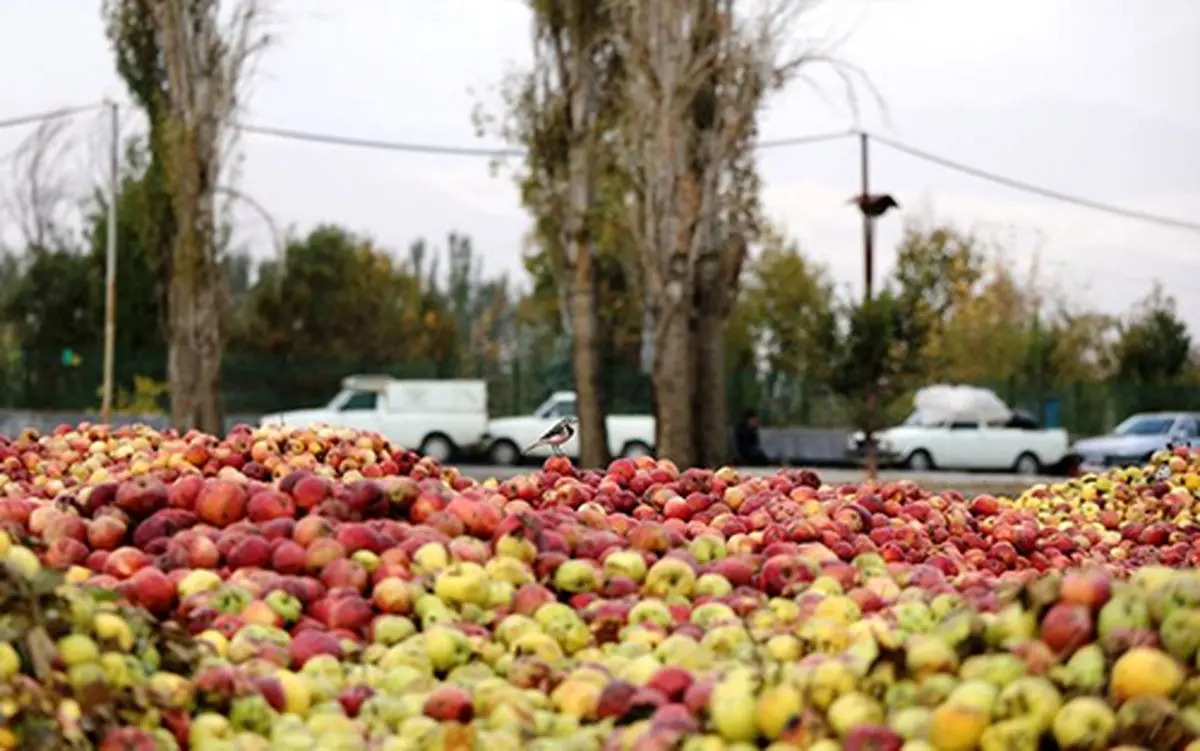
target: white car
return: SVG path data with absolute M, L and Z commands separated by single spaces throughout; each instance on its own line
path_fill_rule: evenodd
M 561 391 L 554 393 L 530 415 L 500 418 L 490 421 L 487 439 L 487 456 L 490 463 L 497 466 L 510 466 L 521 462 L 522 451 L 538 440 L 543 433 L 563 417 L 576 415 L 576 394 L 572 391 Z M 606 421 L 610 455 L 628 457 L 653 453 L 655 430 L 654 417 L 646 415 L 608 415 Z M 560 447 L 565 455 L 578 457 L 579 443 L 577 434 Z M 549 446 L 537 446 L 524 455 L 542 459 L 552 454 Z
M 1037 475 L 1059 466 L 1068 457 L 1070 445 L 1067 431 L 1060 429 L 1041 429 L 1032 418 L 1011 410 L 991 392 L 967 387 L 937 386 L 918 393 L 915 410 L 903 424 L 875 433 L 875 439 L 880 463 L 923 471 L 937 469 L 1002 471 L 1025 475 Z M 863 432 L 856 432 L 849 440 L 848 450 L 859 456 L 864 452 Z
M 304 426 L 320 424 L 380 433 L 395 444 L 412 449 L 443 462 L 463 453 L 475 452 L 482 446 L 488 423 L 486 382 L 481 380 L 400 380 L 385 376 L 358 375 L 343 379 L 343 388 L 325 407 L 284 412 L 262 416 L 261 424 Z

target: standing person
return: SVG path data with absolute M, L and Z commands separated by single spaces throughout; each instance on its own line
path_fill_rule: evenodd
M 745 413 L 735 433 L 735 449 L 739 463 L 746 466 L 764 466 L 770 463 L 762 449 L 759 431 L 759 416 L 755 409 L 749 409 Z

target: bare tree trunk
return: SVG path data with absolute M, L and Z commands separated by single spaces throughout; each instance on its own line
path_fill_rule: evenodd
M 580 461 L 585 468 L 602 468 L 608 464 L 607 432 L 600 370 L 596 283 L 594 261 L 590 252 L 579 251 L 572 275 L 569 296 L 569 304 L 572 329 L 572 362 L 577 400 L 577 415 L 579 419 Z
M 219 397 L 220 390 L 222 282 L 213 247 L 215 226 L 211 197 L 192 187 L 203 182 L 193 173 L 184 180 L 185 202 L 194 208 L 188 214 L 192 221 L 182 223 L 176 242 L 169 298 L 168 376 L 171 387 L 171 424 L 181 431 L 193 428 L 218 435 L 223 428 Z
M 267 39 L 256 31 L 261 14 L 256 0 L 245 0 L 236 6 L 227 25 L 222 25 L 217 0 L 155 0 L 153 18 L 170 96 L 165 99 L 166 139 L 162 145 L 165 175 L 175 214 L 177 234 L 171 256 L 168 310 L 168 371 L 171 389 L 171 422 L 178 430 L 196 428 L 216 434 L 223 428 L 220 404 L 221 327 L 224 297 L 224 281 L 218 257 L 215 194 L 219 181 L 229 119 L 238 105 L 238 88 L 250 63 Z
M 672 460 L 681 468 L 692 466 L 696 461 L 693 438 L 693 419 L 694 369 L 690 298 L 685 298 L 674 313 L 656 327 L 656 333 L 653 381 L 656 403 L 656 447 L 658 456 Z
M 696 442 L 696 463 L 702 466 L 716 467 L 728 462 L 730 458 L 730 435 L 726 381 L 726 314 L 719 298 L 723 296 L 720 290 L 713 289 L 711 279 L 707 279 L 702 267 L 698 272 L 697 306 L 694 316 L 695 321 L 693 415 L 693 425 Z
M 572 47 L 569 65 L 564 65 L 563 81 L 570 81 L 567 118 L 573 131 L 567 157 L 567 205 L 564 244 L 568 292 L 567 308 L 569 316 L 568 324 L 572 333 L 572 363 L 579 423 L 580 463 L 585 467 L 600 468 L 608 464 L 608 438 L 600 369 L 600 345 L 598 315 L 596 308 L 598 293 L 591 225 L 596 183 L 594 167 L 600 97 L 591 44 L 577 39 Z

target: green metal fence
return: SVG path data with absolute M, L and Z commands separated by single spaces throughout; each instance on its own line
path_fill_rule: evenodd
M 255 414 L 324 404 L 338 389 L 343 377 L 357 373 L 380 373 L 402 378 L 436 378 L 456 376 L 428 363 L 251 356 L 228 351 L 223 358 L 223 407 L 227 412 Z M 1005 400 L 1077 435 L 1101 433 L 1132 412 L 1151 410 L 1200 410 L 1200 388 L 1195 385 L 1153 385 L 1098 382 L 1046 383 L 1015 380 L 974 384 L 992 389 Z M 99 404 L 102 356 L 97 349 L 66 353 L 27 351 L 0 361 L 0 408 L 67 411 L 95 409 Z M 788 426 L 841 427 L 850 424 L 851 407 L 821 384 L 791 375 L 738 370 L 728 373 L 726 400 L 733 416 L 750 407 L 758 409 L 766 425 Z M 528 413 L 552 391 L 571 388 L 570 364 L 561 356 L 542 361 L 523 359 L 500 365 L 479 361 L 460 368 L 463 376 L 488 380 L 490 409 L 493 415 Z M 636 364 L 610 363 L 603 369 L 609 412 L 643 412 L 651 410 L 650 379 Z M 125 393 L 133 390 L 135 376 L 165 382 L 165 353 L 119 351 L 116 361 L 117 384 Z M 907 398 L 889 405 L 889 419 L 899 420 L 910 410 Z

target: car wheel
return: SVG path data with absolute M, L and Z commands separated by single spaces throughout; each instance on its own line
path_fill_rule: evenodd
M 1041 465 L 1037 457 L 1027 452 L 1020 455 L 1016 461 L 1014 467 L 1015 474 L 1022 476 L 1034 476 L 1041 473 Z
M 519 462 L 521 454 L 517 446 L 509 440 L 499 440 L 490 447 L 488 454 L 489 463 L 495 466 L 514 466 Z
M 641 456 L 649 456 L 652 452 L 651 448 L 646 444 L 640 441 L 632 441 L 625 444 L 621 452 L 621 457 L 626 458 L 635 458 Z
M 929 471 L 935 468 L 931 457 L 928 452 L 923 449 L 918 449 L 911 454 L 907 461 L 907 465 L 910 470 L 920 472 Z
M 445 436 L 438 434 L 434 434 L 427 437 L 423 440 L 419 449 L 420 454 L 434 459 L 440 463 L 448 461 L 454 456 L 454 444 Z

